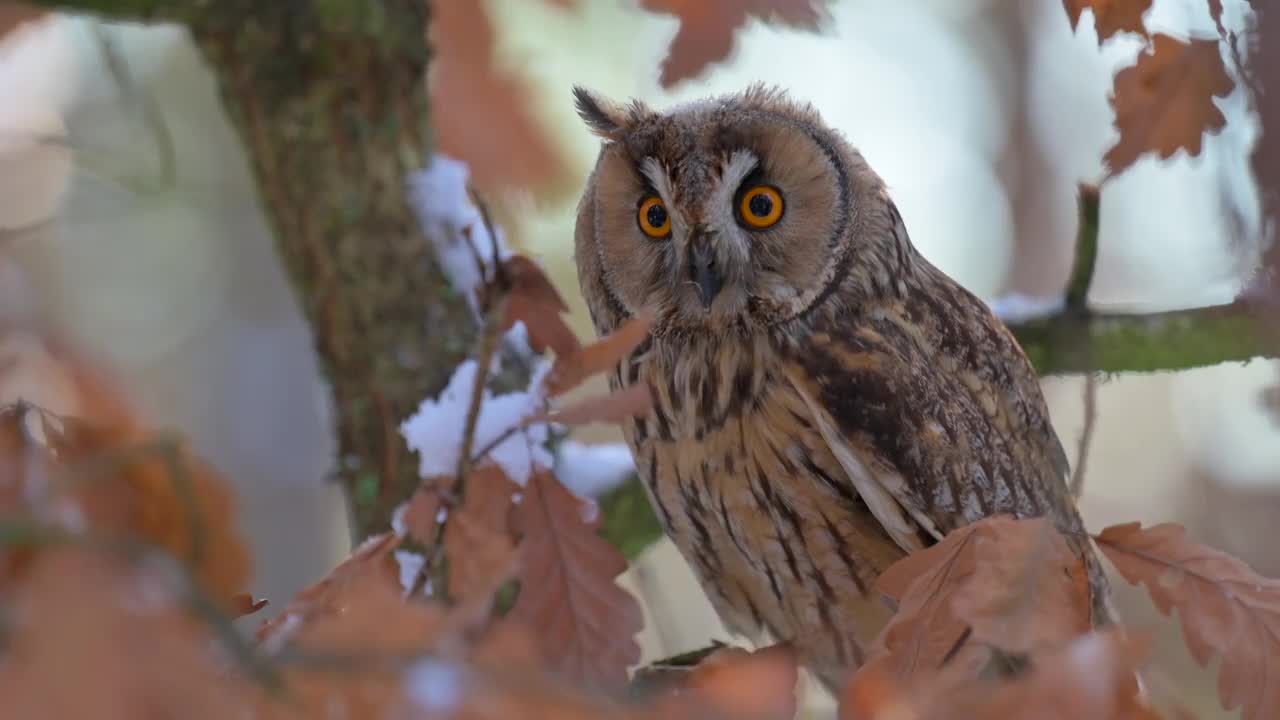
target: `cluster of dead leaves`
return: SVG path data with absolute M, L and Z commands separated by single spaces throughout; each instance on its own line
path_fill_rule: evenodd
M 1118 626 L 1090 631 L 1088 585 L 1084 566 L 1070 550 L 1061 534 L 1045 519 L 1017 520 L 996 516 L 956 530 L 937 545 L 903 559 L 884 573 L 876 586 L 898 609 L 882 633 L 872 658 L 852 676 L 842 695 L 842 720 L 977 718 L 1096 718 L 1120 720 L 1158 720 L 1153 700 L 1140 691 L 1137 679 L 1150 647 L 1145 634 Z M 1188 540 L 1182 527 L 1168 523 L 1147 528 L 1132 523 L 1109 527 L 1091 539 L 1128 582 L 1145 585 L 1157 607 L 1167 615 L 1176 608 L 1190 652 L 1203 665 L 1220 657 L 1219 692 L 1225 709 L 1241 708 L 1246 720 L 1280 717 L 1280 648 L 1280 581 L 1263 578 L 1236 558 Z M 1177 717 L 1190 716 L 1175 705 Z
M 1219 132 L 1225 126 L 1225 117 L 1213 100 L 1230 94 L 1234 87 L 1220 51 L 1220 38 L 1192 38 L 1184 41 L 1163 33 L 1149 34 L 1142 18 L 1152 5 L 1152 0 L 1063 0 L 1073 27 L 1078 25 L 1084 10 L 1091 10 L 1100 43 L 1119 33 L 1131 33 L 1141 36 L 1148 43 L 1134 65 L 1116 73 L 1111 101 L 1116 114 L 1114 123 L 1121 136 L 1103 157 L 1111 177 L 1123 172 L 1144 154 L 1154 154 L 1164 160 L 1184 149 L 1192 156 L 1200 154 L 1203 134 Z M 1222 25 L 1221 0 L 1207 0 L 1211 16 L 1224 42 L 1235 42 Z

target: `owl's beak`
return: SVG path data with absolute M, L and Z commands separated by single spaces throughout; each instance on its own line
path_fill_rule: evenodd
M 712 303 L 722 287 L 723 279 L 716 263 L 714 250 L 707 241 L 703 239 L 692 246 L 690 254 L 690 274 L 693 280 L 698 287 L 704 309 L 709 309 Z

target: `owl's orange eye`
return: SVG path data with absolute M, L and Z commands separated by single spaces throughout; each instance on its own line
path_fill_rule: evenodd
M 638 211 L 638 222 L 643 232 L 647 235 L 654 238 L 663 238 L 669 236 L 671 229 L 671 222 L 669 214 L 661 198 L 652 196 L 642 202 Z
M 782 216 L 784 205 L 782 197 L 779 191 L 771 186 L 760 185 L 752 188 L 742 195 L 739 208 L 739 213 L 743 221 L 749 226 L 756 229 L 762 229 L 770 227 L 778 222 Z

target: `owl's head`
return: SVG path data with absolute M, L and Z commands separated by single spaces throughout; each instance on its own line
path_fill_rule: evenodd
M 588 301 L 606 302 L 620 314 L 633 315 L 650 306 L 657 310 L 654 332 L 709 331 L 766 326 L 795 318 L 820 301 L 846 273 L 853 254 L 877 252 L 875 238 L 868 238 L 865 208 L 882 199 L 883 185 L 858 154 L 810 106 L 789 100 L 781 91 L 756 85 L 742 93 L 695 102 L 660 113 L 637 101 L 620 105 L 575 87 L 577 110 L 592 132 L 605 140 L 579 210 L 576 238 L 578 271 Z

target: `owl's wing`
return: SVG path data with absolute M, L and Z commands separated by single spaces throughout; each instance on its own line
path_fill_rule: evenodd
M 935 273 L 928 291 L 855 313 L 817 312 L 808 344 L 787 363 L 788 379 L 807 405 L 823 437 L 857 491 L 894 541 L 908 553 L 939 539 L 951 530 L 992 514 L 1007 513 L 1021 518 L 1049 514 L 1066 530 L 1080 530 L 1079 518 L 1066 484 L 1067 459 L 1049 421 L 1036 376 L 1008 330 L 990 315 L 986 305 L 928 265 L 921 272 Z

